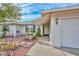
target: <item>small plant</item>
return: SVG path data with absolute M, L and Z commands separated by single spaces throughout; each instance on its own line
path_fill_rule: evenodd
M 0 39 L 3 39 L 4 37 L 5 36 L 0 36 Z
M 1 46 L 0 44 L 0 49 L 5 50 L 6 49 L 7 50 L 12 49 L 16 49 L 18 47 L 16 45 L 12 45 L 6 44 L 8 45 L 3 44 Z
M 35 36 L 37 37 L 41 37 L 41 33 L 39 32 L 37 32 Z
M 33 40 L 37 39 L 37 37 L 35 36 L 33 36 Z

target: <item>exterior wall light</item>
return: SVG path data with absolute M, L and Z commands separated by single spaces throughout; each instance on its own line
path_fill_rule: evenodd
M 58 24 L 59 20 L 60 19 L 56 18 L 56 24 Z

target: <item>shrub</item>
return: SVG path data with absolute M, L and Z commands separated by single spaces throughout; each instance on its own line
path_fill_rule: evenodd
M 38 38 L 35 36 L 33 36 L 33 40 L 36 39 Z
M 41 33 L 39 32 L 37 32 L 35 36 L 37 37 L 41 37 Z

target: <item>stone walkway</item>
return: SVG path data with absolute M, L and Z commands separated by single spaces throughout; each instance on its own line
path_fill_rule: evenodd
M 45 37 L 40 38 L 39 40 L 31 49 L 26 55 L 33 56 L 75 56 L 75 55 L 62 50 L 63 49 L 57 49 L 51 46 L 48 40 L 46 41 L 47 38 Z

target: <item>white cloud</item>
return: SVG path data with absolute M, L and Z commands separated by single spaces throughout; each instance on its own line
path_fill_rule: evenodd
M 31 13 L 32 12 L 29 7 L 27 8 L 25 8 L 21 10 L 21 13 Z
M 64 5 L 58 5 L 61 7 L 65 7 L 69 5 L 66 4 L 62 4 Z
M 34 3 L 23 3 L 18 5 L 21 6 L 19 7 L 23 8 L 33 4 Z
M 40 14 L 36 15 L 25 15 L 20 18 L 23 20 L 28 20 L 26 21 L 32 20 L 36 18 L 40 17 Z
M 77 5 L 77 3 L 68 3 L 66 4 L 62 4 L 58 6 L 63 7 L 72 6 Z

